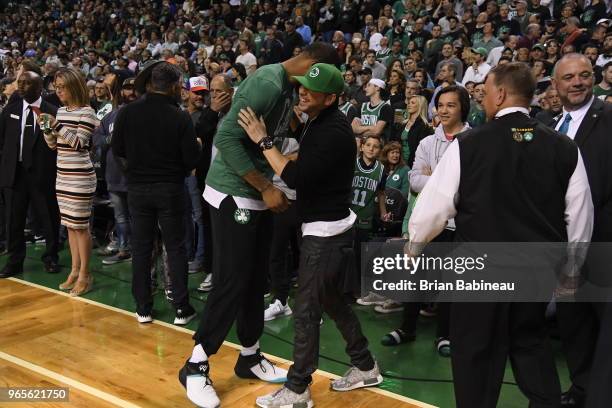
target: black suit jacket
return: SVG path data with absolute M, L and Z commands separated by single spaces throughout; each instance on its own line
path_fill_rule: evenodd
M 592 242 L 612 242 L 612 104 L 606 103 L 597 98 L 595 98 L 589 110 L 583 119 L 574 139 L 580 150 L 585 166 L 591 191 L 594 210 L 594 228 L 592 238 Z M 555 122 L 553 126 L 559 123 Z
M 0 115 L 0 187 L 10 188 L 14 186 L 16 169 L 18 163 L 22 121 L 26 119 L 23 115 L 23 102 L 20 98 L 5 107 Z M 36 123 L 35 126 L 34 137 L 30 142 L 25 144 L 23 148 L 32 150 L 32 167 L 28 170 L 32 181 L 41 189 L 48 191 L 53 191 L 55 187 L 57 153 L 49 148 L 39 127 Z M 56 116 L 58 107 L 43 100 L 41 104 L 41 111 Z

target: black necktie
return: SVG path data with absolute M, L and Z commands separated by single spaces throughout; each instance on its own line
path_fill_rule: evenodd
M 29 112 L 27 116 L 24 131 L 22 149 L 22 164 L 25 169 L 29 169 L 32 164 L 32 148 L 34 136 L 34 114 L 31 106 L 28 107 Z

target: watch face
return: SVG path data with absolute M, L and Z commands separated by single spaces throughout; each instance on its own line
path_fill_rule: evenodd
M 260 144 L 262 148 L 262 149 L 266 150 L 270 149 L 274 146 L 273 144 L 273 140 L 269 137 L 267 137 L 261 140 Z

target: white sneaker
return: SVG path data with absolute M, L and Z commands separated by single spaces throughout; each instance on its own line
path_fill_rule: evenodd
M 202 283 L 201 283 L 197 289 L 200 292 L 208 292 L 212 290 L 212 273 L 210 273 L 206 275 L 206 276 Z
M 374 307 L 375 312 L 386 314 L 399 312 L 403 311 L 404 307 L 403 304 L 390 299 L 386 301 L 381 305 L 378 305 Z
M 140 323 L 149 323 L 153 321 L 152 316 L 149 312 L 149 314 L 141 315 L 137 313 L 136 312 L 137 321 Z
M 182 325 L 182 326 L 186 325 L 192 320 L 196 317 L 196 313 L 194 309 L 190 306 L 188 308 L 184 309 L 177 309 L 176 312 L 174 322 L 175 325 Z
M 270 394 L 259 397 L 255 400 L 258 407 L 265 408 L 310 408 L 314 406 L 308 387 L 301 395 L 296 393 L 283 386 Z
M 336 391 L 348 391 L 360 388 L 375 386 L 382 383 L 383 379 L 376 361 L 374 367 L 368 371 L 362 371 L 354 366 L 348 369 L 344 376 L 331 382 L 331 388 Z
M 376 305 L 381 305 L 385 302 L 386 298 L 382 296 L 372 292 L 365 296 L 357 299 L 356 302 L 357 304 L 365 306 Z
M 196 363 L 192 363 L 187 361 L 183 368 L 179 372 L 179 380 L 186 390 L 188 399 L 199 407 L 206 408 L 218 408 L 220 405 L 220 401 L 213 387 L 213 384 L 209 376 L 209 366 L 207 361 Z
M 277 299 L 272 303 L 268 307 L 264 312 L 264 321 L 270 321 L 283 316 L 288 316 L 292 314 L 292 311 L 288 303 L 286 305 L 282 305 L 281 301 Z

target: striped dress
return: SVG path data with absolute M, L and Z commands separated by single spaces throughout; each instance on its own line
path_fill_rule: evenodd
M 89 149 L 92 142 L 93 131 L 100 124 L 94 110 L 89 107 L 83 107 L 70 111 L 63 107 L 58 109 L 56 118 L 58 123 L 52 132 L 44 136 L 45 140 L 51 149 L 57 149 L 57 168 L 56 191 L 61 220 L 61 224 L 69 228 L 78 229 L 88 228 L 92 207 L 93 198 L 96 190 L 96 175 L 90 158 Z

